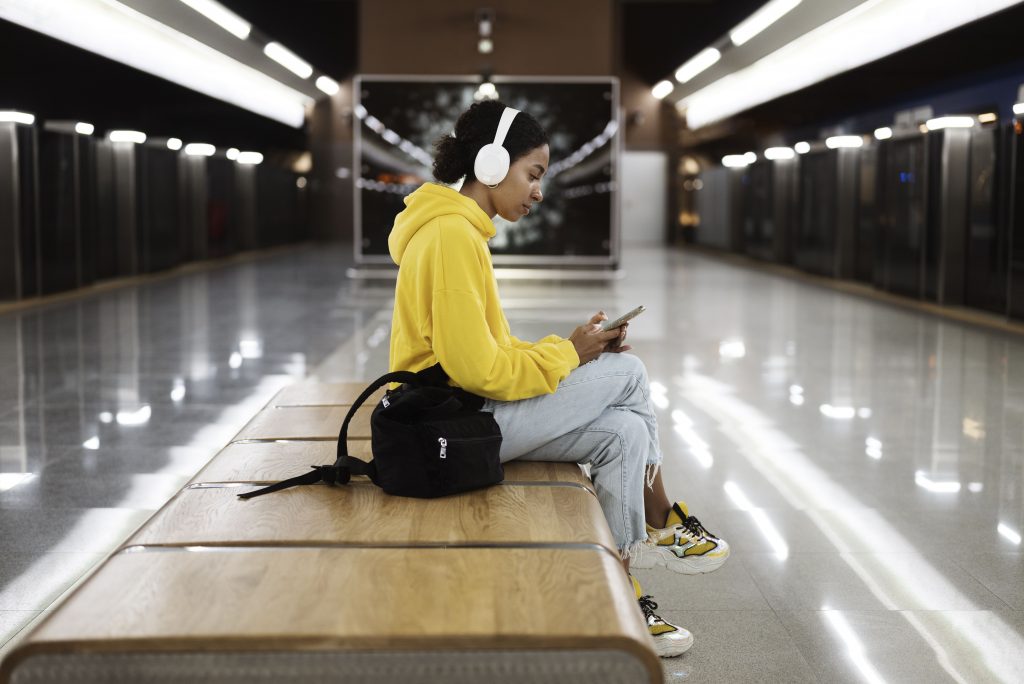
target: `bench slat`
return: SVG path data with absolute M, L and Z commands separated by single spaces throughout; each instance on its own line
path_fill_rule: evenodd
M 335 441 L 286 441 L 278 442 L 232 443 L 219 452 L 204 469 L 191 480 L 190 484 L 209 482 L 246 482 L 267 483 L 280 481 L 306 472 L 309 466 L 333 463 L 336 453 Z M 593 490 L 593 485 L 576 464 L 568 463 L 514 461 L 504 464 L 506 482 L 552 481 L 573 483 Z M 349 440 L 349 454 L 366 461 L 372 458 L 369 440 Z
M 310 382 L 300 382 L 281 389 L 268 405 L 273 406 L 351 406 L 369 384 L 368 382 L 338 382 L 332 383 Z M 385 390 L 381 388 L 367 400 L 366 405 L 372 406 L 382 399 Z
M 184 489 L 140 529 L 125 545 L 138 545 L 321 544 L 405 546 L 440 544 L 532 544 L 579 543 L 601 545 L 617 558 L 617 550 L 596 498 L 583 488 L 534 486 L 496 486 L 466 494 L 436 499 L 418 499 L 390 496 L 369 483 L 337 487 L 321 486 L 299 487 L 248 500 L 237 499 L 238 492 L 250 490 L 249 485 Z
M 340 428 L 350 407 L 338 406 L 321 406 L 277 407 L 269 406 L 258 413 L 235 437 L 233 441 L 252 439 L 337 439 Z M 357 411 L 350 424 L 348 435 L 350 439 L 370 439 L 370 419 L 373 406 L 364 406 Z
M 107 654 L 106 665 L 127 681 L 134 681 L 131 655 L 161 653 L 166 667 L 173 671 L 176 656 L 247 652 L 290 655 L 299 668 L 305 653 L 312 660 L 326 652 L 444 652 L 454 658 L 476 650 L 542 650 L 556 657 L 562 651 L 581 663 L 610 652 L 625 656 L 632 669 L 613 678 L 597 673 L 587 681 L 661 681 L 661 668 L 620 564 L 608 554 L 589 549 L 220 549 L 197 553 L 181 549 L 116 554 L 13 650 L 4 663 L 3 682 L 13 673 L 29 677 L 39 671 L 54 676 L 54 654 L 65 657 L 65 681 L 93 680 L 88 655 Z M 202 672 L 200 682 L 237 672 Z M 343 668 L 337 681 L 345 681 Z

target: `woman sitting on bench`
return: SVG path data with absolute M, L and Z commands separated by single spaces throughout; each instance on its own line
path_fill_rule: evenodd
M 493 100 L 473 105 L 459 117 L 454 133 L 437 141 L 433 172 L 440 184 L 427 183 L 405 198 L 406 209 L 397 216 L 389 238 L 390 255 L 399 266 L 390 350 L 390 370 L 418 371 L 439 362 L 455 385 L 486 399 L 484 410 L 492 411 L 503 435 L 500 458 L 588 463 L 600 504 L 627 568 L 661 565 L 686 574 L 709 572 L 721 566 L 730 552 L 726 543 L 708 532 L 681 502 L 672 503 L 665 494 L 659 467 L 662 459 L 645 365 L 624 344 L 627 326 L 602 332 L 603 311 L 564 338 L 552 335 L 533 343 L 512 337 L 499 298 L 487 241 L 495 235 L 494 215 L 515 223 L 543 199 L 541 181 L 549 165 L 548 136 L 535 119 Z M 633 587 L 660 656 L 679 656 L 694 640 L 688 631 L 665 621 L 653 612 L 658 607 L 633 578 Z M 463 180 L 460 191 L 447 187 Z

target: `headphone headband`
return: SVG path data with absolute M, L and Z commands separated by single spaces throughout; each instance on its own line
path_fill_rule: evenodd
M 502 112 L 496 132 L 493 143 L 502 147 L 506 137 L 515 118 L 520 111 L 507 106 Z

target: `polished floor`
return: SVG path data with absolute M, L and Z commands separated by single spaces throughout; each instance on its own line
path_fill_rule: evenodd
M 691 629 L 697 641 L 688 654 L 665 662 L 667 681 L 738 682 L 1020 682 L 1024 662 L 1024 340 L 674 250 L 631 248 L 624 255 L 625 279 L 602 286 L 505 282 L 501 289 L 513 332 L 524 338 L 567 332 L 600 307 L 614 315 L 644 303 L 648 310 L 630 326 L 631 343 L 649 367 L 660 415 L 667 487 L 734 548 L 732 559 L 712 575 L 689 577 L 658 571 L 637 572 L 665 616 Z M 302 249 L 208 271 L 187 273 L 42 308 L 0 315 L 0 644 L 8 643 L 173 493 L 283 385 L 308 376 L 331 380 L 371 378 L 385 369 L 391 300 L 388 286 L 347 282 L 343 251 Z

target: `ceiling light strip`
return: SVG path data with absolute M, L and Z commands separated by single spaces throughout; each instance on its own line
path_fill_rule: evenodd
M 252 30 L 252 25 L 219 3 L 212 0 L 179 0 L 184 4 L 190 7 L 238 38 L 244 40 L 248 38 Z
M 683 84 L 689 81 L 718 62 L 721 58 L 721 52 L 714 48 L 706 48 L 682 65 L 675 73 L 675 77 L 678 82 Z
M 1016 4 L 1020 0 L 979 0 L 967 3 L 957 0 L 871 0 L 820 26 L 747 67 L 717 80 L 682 99 L 690 128 L 699 128 L 871 62 Z
M 730 39 L 734 45 L 741 46 L 776 22 L 800 4 L 802 0 L 773 0 L 764 5 L 749 17 L 734 28 L 730 33 Z
M 306 105 L 312 103 L 312 98 L 272 78 L 213 49 L 197 40 L 113 0 L 6 0 L 0 4 L 0 18 L 4 19 L 245 109 L 297 128 L 304 124 Z
M 307 79 L 313 74 L 313 69 L 310 64 L 288 49 L 281 44 L 276 42 L 270 42 L 264 48 L 264 53 L 273 60 L 301 78 Z

